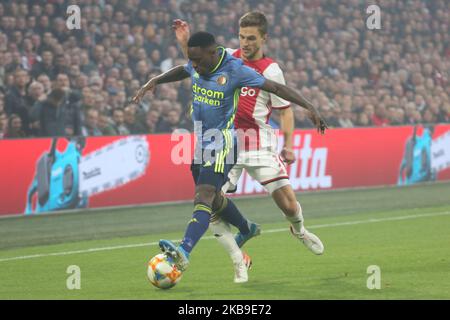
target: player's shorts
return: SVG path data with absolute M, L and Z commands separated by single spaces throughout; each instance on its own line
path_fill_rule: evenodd
M 258 150 L 254 151 L 240 152 L 235 166 L 231 170 L 228 176 L 229 181 L 223 186 L 222 191 L 225 192 L 232 192 L 236 191 L 238 181 L 242 173 L 243 169 L 245 169 L 251 177 L 257 181 L 271 194 L 276 190 L 290 184 L 285 164 L 277 153 L 269 150 L 265 151 Z
M 231 170 L 236 162 L 236 147 L 233 147 L 232 155 L 223 159 L 219 159 L 219 161 L 209 161 L 196 164 L 194 161 L 191 165 L 191 171 L 193 179 L 196 185 L 206 184 L 207 185 L 211 185 L 215 187 L 216 191 L 220 191 L 224 185 L 228 180 L 228 176 Z

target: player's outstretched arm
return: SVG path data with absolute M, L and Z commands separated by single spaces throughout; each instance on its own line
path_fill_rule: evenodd
M 172 27 L 175 33 L 177 41 L 181 47 L 183 54 L 183 55 L 187 60 L 188 58 L 188 41 L 190 36 L 190 32 L 189 25 L 187 22 L 180 19 L 175 19 L 173 22 Z
M 133 102 L 138 103 L 145 94 L 149 91 L 154 91 L 157 85 L 165 83 L 180 81 L 190 76 L 190 74 L 185 70 L 184 66 L 180 65 L 173 68 L 162 74 L 152 78 L 143 86 L 141 87 L 133 98 Z
M 324 119 L 320 115 L 318 111 L 311 102 L 306 99 L 303 95 L 299 93 L 295 90 L 285 85 L 266 79 L 261 89 L 272 93 L 284 99 L 294 103 L 308 110 L 310 114 L 310 118 L 316 127 L 319 132 L 323 134 L 328 127 Z

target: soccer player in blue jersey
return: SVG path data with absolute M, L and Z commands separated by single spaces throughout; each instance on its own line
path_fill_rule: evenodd
M 323 134 L 328 127 L 313 105 L 300 94 L 289 87 L 267 79 L 249 67 L 245 66 L 242 61 L 229 55 L 224 48 L 217 45 L 212 34 L 205 32 L 197 32 L 190 37 L 188 43 L 188 64 L 175 67 L 168 71 L 151 79 L 138 91 L 133 100 L 138 103 L 147 91 L 153 91 L 158 84 L 179 81 L 191 76 L 193 97 L 192 108 L 192 117 L 195 122 L 201 123 L 196 132 L 198 140 L 194 159 L 194 163 L 200 163 L 200 166 L 193 166 L 193 176 L 196 184 L 194 204 L 194 212 L 181 243 L 178 247 L 169 240 L 160 240 L 161 250 L 173 258 L 178 268 L 183 272 L 188 267 L 190 254 L 196 244 L 208 228 L 212 211 L 220 212 L 223 219 L 238 227 L 248 223 L 232 202 L 221 195 L 221 188 L 226 183 L 228 174 L 234 164 L 236 156 L 236 146 L 233 128 L 234 117 L 236 113 L 240 90 L 244 86 L 260 88 L 301 106 L 310 111 L 311 119 L 319 132 Z
M 289 181 L 285 165 L 295 162 L 295 156 L 292 150 L 292 135 L 294 127 L 293 112 L 289 102 L 285 100 L 256 88 L 242 87 L 235 122 L 239 148 L 238 159 L 228 176 L 228 182 L 221 188 L 224 193 L 236 191 L 238 181 L 244 168 L 250 176 L 261 184 L 272 197 L 290 225 L 290 233 L 314 254 L 319 255 L 324 252 L 324 247 L 319 237 L 305 228 L 302 208 Z M 245 13 L 239 20 L 239 49 L 226 48 L 227 52 L 234 57 L 242 59 L 245 65 L 249 66 L 268 79 L 285 84 L 283 73 L 276 61 L 265 55 L 263 48 L 268 36 L 267 30 L 268 24 L 267 19 L 263 13 L 256 11 Z M 231 230 L 230 224 L 222 219 L 220 213 L 212 212 L 210 226 L 211 231 L 219 242 L 229 254 L 232 261 L 235 273 L 235 282 L 243 282 L 248 281 L 248 270 L 251 265 L 251 258 L 240 249 L 250 239 L 260 232 L 254 232 L 244 234 L 241 230 L 234 236 Z M 190 34 L 189 26 L 187 22 L 177 19 L 172 24 L 177 39 L 182 49 L 184 57 L 188 57 L 188 41 Z M 280 111 L 280 130 L 283 134 L 283 148 L 278 155 L 278 149 L 277 138 L 273 129 L 267 122 L 273 109 Z M 249 222 L 253 228 L 256 223 Z M 256 231 L 260 229 L 256 224 Z

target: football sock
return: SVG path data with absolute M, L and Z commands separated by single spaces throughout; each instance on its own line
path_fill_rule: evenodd
M 180 247 L 184 249 L 186 252 L 190 253 L 196 244 L 207 230 L 208 229 L 211 212 L 211 208 L 209 206 L 200 203 L 195 205 L 194 210 L 193 216 L 189 223 Z
M 229 254 L 234 264 L 242 262 L 243 257 L 242 253 L 235 240 L 229 224 L 221 219 L 212 220 L 209 226 L 211 230 L 215 237 L 218 241 L 224 248 Z
M 215 213 L 219 214 L 222 219 L 227 222 L 239 229 L 242 234 L 248 234 L 250 231 L 249 226 L 249 222 L 241 213 L 232 201 L 225 197 L 223 203 L 220 209 Z
M 294 216 L 289 216 L 285 215 L 285 217 L 291 224 L 293 228 L 295 233 L 299 234 L 304 232 L 303 220 L 305 220 L 303 218 L 301 205 L 297 202 L 298 208 L 297 214 Z

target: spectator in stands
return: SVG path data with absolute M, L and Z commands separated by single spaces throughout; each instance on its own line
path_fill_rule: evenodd
M 49 77 L 45 74 L 42 74 L 37 77 L 37 81 L 41 83 L 42 84 L 44 88 L 44 92 L 45 94 L 49 94 L 50 93 L 52 88 L 52 84 Z
M 421 121 L 448 122 L 450 51 L 446 0 L 415 0 L 407 7 L 402 0 L 391 0 L 383 12 L 383 29 L 379 32 L 366 29 L 364 22 L 365 12 L 353 4 L 355 0 L 325 1 L 321 7 L 310 1 L 298 5 L 292 0 L 260 0 L 255 8 L 264 12 L 270 21 L 270 37 L 267 43 L 267 54 L 278 61 L 284 72 L 287 83 L 298 88 L 320 108 L 324 108 L 332 127 L 349 126 L 348 120 L 343 123 L 344 113 L 351 111 L 350 121 L 359 126 L 363 123 L 370 125 L 373 117 L 378 126 L 380 118 L 370 109 L 383 103 L 387 111 L 385 117 L 390 124 L 382 120 L 380 125 L 409 124 Z M 145 0 L 132 0 L 114 1 L 114 5 L 95 1 L 84 1 L 82 8 L 82 30 L 69 30 L 65 27 L 64 14 L 70 0 L 57 0 L 40 5 L 29 1 L 9 1 L 0 3 L 0 86 L 10 93 L 16 82 L 15 72 L 18 68 L 28 70 L 31 76 L 29 83 L 36 80 L 44 85 L 44 92 L 49 95 L 58 73 L 69 74 L 71 92 L 83 93 L 89 87 L 92 96 L 82 96 L 84 107 L 77 111 L 82 119 L 88 106 L 96 106 L 96 100 L 103 96 L 102 119 L 112 118 L 112 109 L 123 108 L 136 91 L 148 78 L 177 64 L 184 63 L 170 27 L 172 17 L 189 19 L 192 30 L 218 30 L 217 39 L 220 44 L 234 48 L 239 46 L 236 31 L 240 11 L 247 10 L 248 0 L 227 1 L 210 0 L 207 7 L 185 2 L 178 4 L 154 0 L 150 11 Z M 168 112 L 175 103 L 181 103 L 182 108 L 175 110 L 183 124 L 190 105 L 191 81 L 187 80 L 157 91 L 151 98 L 147 97 L 139 107 L 147 114 L 134 116 L 146 123 L 148 116 L 162 118 L 160 125 L 167 124 Z M 29 130 L 24 109 L 20 113 L 25 131 Z M 169 100 L 169 108 L 153 108 L 164 100 Z M 11 115 L 11 105 L 8 99 L 6 111 Z M 148 132 L 153 132 L 151 119 Z M 415 104 L 414 109 L 408 108 L 409 103 Z
M 385 106 L 384 103 L 380 103 L 376 106 L 375 111 L 372 117 L 372 123 L 376 126 L 386 126 L 390 124 L 390 122 L 387 116 L 387 111 Z
M 56 72 L 55 67 L 53 63 L 53 55 L 52 51 L 48 50 L 44 50 L 46 51 L 43 51 L 41 57 L 38 57 L 38 62 L 33 65 L 31 73 L 34 78 L 36 78 L 41 75 L 43 74 L 47 75 L 50 79 L 54 79 L 56 75 Z
M 64 103 L 63 101 L 64 107 L 62 108 L 64 111 L 64 115 L 65 135 L 70 136 L 79 135 L 81 132 L 81 115 L 80 106 L 79 102 L 82 98 L 78 92 L 71 89 L 71 85 L 68 74 L 64 73 L 58 73 L 55 80 L 54 87 L 62 90 L 65 92 Z
M 403 109 L 399 108 L 395 108 L 394 115 L 394 116 L 390 123 L 392 125 L 403 125 L 405 122 L 405 112 Z
M 94 106 L 100 113 L 109 114 L 110 114 L 111 110 L 111 107 L 106 103 L 105 98 L 103 95 L 104 94 L 98 94 L 94 96 Z
M 157 133 L 171 133 L 175 131 L 176 129 L 180 129 L 184 128 L 184 126 L 181 122 L 179 110 L 173 109 L 169 111 L 164 119 L 158 123 L 156 130 Z
M 15 114 L 11 114 L 8 119 L 8 122 L 4 136 L 4 138 L 22 138 L 26 137 L 26 134 L 22 126 L 22 122 L 21 117 Z
M 5 109 L 5 95 L 4 91 L 0 86 L 0 114 L 4 114 L 7 119 L 7 115 Z M 7 120 L 4 124 L 3 129 L 6 128 Z M 0 132 L 2 132 L 1 129 Z
M 103 136 L 111 136 L 116 135 L 116 133 L 113 127 L 112 121 L 111 120 L 109 116 L 105 113 L 100 113 L 99 115 L 98 126 Z
M 437 120 L 440 123 L 450 123 L 450 102 L 444 102 L 442 105 L 441 109 L 439 112 Z
M 365 127 L 372 126 L 371 118 L 369 116 L 366 112 L 362 112 L 357 115 L 357 117 L 356 126 L 361 127 Z
M 324 105 L 321 110 L 322 115 L 325 120 L 330 128 L 336 128 L 340 127 L 340 124 L 329 105 Z
M 30 79 L 29 75 L 27 71 L 22 69 L 17 69 L 14 73 L 14 85 L 9 91 L 6 95 L 5 100 L 5 110 L 8 115 L 17 114 L 21 119 L 21 127 L 25 133 L 29 133 L 29 111 L 31 107 L 29 104 L 27 94 L 26 88 L 28 83 Z
M 39 109 L 40 136 L 48 137 L 65 136 L 66 134 L 65 129 L 65 125 L 66 103 L 65 105 L 66 94 L 64 90 L 60 88 L 56 88 L 51 91 L 46 100 L 45 100 L 40 104 Z
M 146 120 L 145 125 L 146 123 L 146 128 L 145 133 L 152 134 L 152 133 L 156 133 L 156 128 L 159 121 L 160 115 L 159 111 L 155 110 L 149 110 L 146 115 Z
M 81 129 L 81 134 L 86 137 L 89 136 L 100 136 L 103 134 L 102 133 L 98 127 L 99 115 L 99 111 L 93 108 L 90 108 L 86 110 L 85 115 L 85 120 L 83 125 Z
M 313 128 L 314 126 L 308 117 L 307 111 L 301 108 L 294 108 L 294 123 L 296 128 L 302 129 L 306 129 Z
M 5 54 L 0 48 L 0 88 L 4 88 L 4 80 L 6 72 L 5 67 Z M 6 37 L 0 32 L 0 42 L 2 42 L 2 37 Z
M 3 139 L 5 136 L 7 128 L 8 121 L 8 117 L 5 111 L 0 111 L 0 139 Z
M 40 110 L 42 105 L 42 101 L 44 101 L 47 97 L 44 91 L 44 87 L 41 82 L 33 81 L 28 88 L 28 102 L 31 107 L 29 111 L 30 131 L 30 136 L 39 136 L 40 132 Z
M 69 93 L 71 86 L 68 74 L 66 73 L 58 73 L 55 80 L 54 88 L 58 88 L 63 90 L 67 93 Z
M 350 128 L 354 127 L 354 125 L 352 119 L 352 111 L 350 106 L 343 106 L 341 109 L 341 113 L 338 119 L 340 127 L 346 128 Z
M 132 134 L 141 134 L 145 132 L 145 129 L 140 122 L 136 119 L 136 114 L 138 110 L 138 106 L 135 104 L 131 104 L 124 108 L 124 118 L 125 124 L 131 135 Z
M 5 95 L 3 89 L 0 88 L 0 112 L 5 112 Z
M 146 83 L 148 81 L 149 77 L 148 77 L 150 69 L 149 68 L 147 61 L 143 60 L 141 60 L 137 63 L 136 68 L 136 75 L 139 82 L 142 85 Z
M 129 135 L 130 133 L 125 123 L 125 121 L 124 110 L 121 108 L 117 108 L 113 110 L 113 122 L 112 127 L 115 135 Z
M 17 49 L 15 44 L 12 44 L 13 48 L 14 48 L 11 54 L 10 53 L 11 59 L 11 63 L 9 63 L 6 67 L 6 71 L 9 72 L 13 72 L 16 70 L 21 69 L 26 70 L 24 65 L 22 62 L 21 54 L 20 53 Z
M 87 51 L 86 50 L 82 50 L 80 56 L 80 71 L 85 74 L 89 76 L 93 71 L 97 70 L 97 68 L 95 64 L 92 60 L 89 59 L 89 55 Z
M 82 90 L 81 94 L 82 98 L 80 102 L 79 101 L 80 109 L 81 111 L 86 110 L 90 108 L 93 108 L 95 103 L 95 97 L 94 93 L 90 87 L 84 87 Z
M 431 112 L 429 108 L 427 108 L 423 111 L 422 116 L 422 123 L 425 124 L 429 124 L 436 123 L 437 120 L 433 113 Z
M 178 57 L 178 51 L 176 47 L 174 46 L 169 46 L 167 53 L 167 58 L 162 61 L 160 67 L 161 72 L 165 72 L 175 66 L 175 61 Z
M 35 102 L 44 100 L 46 98 L 46 94 L 44 90 L 44 86 L 41 82 L 34 81 L 29 85 L 28 90 L 28 94 L 27 99 L 28 97 L 28 103 L 32 106 Z
M 98 44 L 93 48 L 92 59 L 92 60 L 96 70 L 101 74 L 104 74 L 104 63 L 103 59 L 105 58 L 105 49 L 103 45 Z

